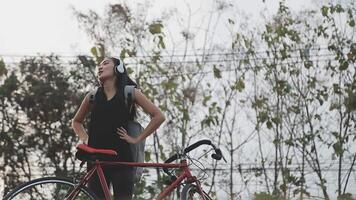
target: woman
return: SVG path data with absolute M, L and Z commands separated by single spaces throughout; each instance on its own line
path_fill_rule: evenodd
M 90 94 L 86 95 L 72 121 L 72 127 L 83 143 L 87 143 L 90 147 L 99 148 L 113 149 L 117 151 L 119 161 L 133 161 L 129 144 L 134 144 L 138 143 L 154 132 L 163 122 L 165 118 L 159 108 L 154 105 L 151 101 L 147 99 L 145 95 L 135 88 L 133 93 L 135 101 L 133 108 L 129 110 L 126 105 L 123 92 L 125 85 L 133 85 L 137 86 L 128 76 L 125 68 L 122 62 L 116 58 L 105 58 L 98 67 L 97 74 L 101 85 L 96 92 L 93 104 L 92 106 L 90 102 Z M 111 166 L 104 168 L 105 177 L 108 184 L 113 183 L 114 199 L 132 199 L 133 189 L 133 177 L 132 168 L 126 167 Z M 128 120 L 132 120 L 135 116 L 136 109 L 135 104 L 139 105 L 147 113 L 152 117 L 148 125 L 136 139 L 127 134 L 126 129 Z M 104 199 L 104 195 L 97 175 L 91 179 L 88 185 L 90 189 L 94 191 L 97 196 Z M 89 131 L 87 133 L 83 126 L 83 120 L 91 109 Z M 87 166 L 89 171 L 91 166 Z

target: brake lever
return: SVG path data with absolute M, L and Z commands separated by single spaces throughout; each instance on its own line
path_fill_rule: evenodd
M 221 155 L 220 159 L 217 160 L 220 160 L 221 158 L 222 157 L 226 164 L 227 162 L 227 161 L 222 153 L 222 152 L 219 148 L 215 148 L 215 150 L 219 155 L 220 157 Z
M 80 170 L 86 162 L 87 161 L 81 161 L 80 166 Z
M 225 162 L 226 164 L 227 162 L 227 161 L 223 155 L 224 154 L 221 154 L 223 159 Z
M 227 161 L 222 153 L 223 152 L 219 149 L 218 149 L 220 153 L 220 154 L 225 162 L 226 164 L 227 162 Z

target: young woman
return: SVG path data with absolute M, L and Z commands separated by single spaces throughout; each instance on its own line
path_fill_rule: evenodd
M 163 122 L 165 118 L 160 109 L 153 104 L 139 89 L 134 88 L 135 103 L 133 103 L 133 109 L 128 109 L 124 100 L 124 89 L 125 85 L 133 85 L 137 86 L 128 76 L 122 61 L 116 58 L 105 58 L 98 67 L 97 74 L 101 84 L 95 95 L 93 106 L 90 102 L 90 94 L 86 95 L 72 121 L 72 127 L 82 142 L 87 144 L 93 148 L 112 149 L 117 151 L 119 161 L 133 161 L 132 158 L 129 143 L 135 144 L 140 142 L 156 130 Z M 103 168 L 107 183 L 113 185 L 114 199 L 132 199 L 133 189 L 133 177 L 132 168 L 115 166 Z M 143 110 L 151 116 L 151 120 L 147 126 L 137 138 L 132 137 L 127 134 L 126 129 L 128 120 L 132 120 L 135 116 L 136 111 L 135 104 L 143 108 Z M 100 185 L 99 177 L 95 175 L 88 184 L 89 188 L 95 192 L 98 197 L 104 199 L 104 195 Z M 87 133 L 83 126 L 83 119 L 91 111 L 89 128 Z

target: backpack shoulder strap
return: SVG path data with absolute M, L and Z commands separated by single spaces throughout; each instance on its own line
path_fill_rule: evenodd
M 125 104 L 128 105 L 132 104 L 135 100 L 134 90 L 135 86 L 133 85 L 126 85 L 124 89 Z M 96 94 L 98 90 L 98 88 L 95 88 L 95 89 L 89 92 L 89 103 L 92 104 L 94 103 Z
M 92 106 L 93 105 L 95 101 L 95 97 L 98 90 L 97 86 L 95 89 L 89 92 L 89 102 Z
M 130 111 L 131 111 L 132 105 L 135 100 L 135 97 L 134 92 L 135 86 L 133 85 L 126 85 L 124 89 L 124 93 L 125 101 L 126 106 L 128 106 Z
M 131 103 L 135 101 L 134 88 L 136 87 L 133 85 L 126 85 L 124 89 L 124 91 L 125 101 L 126 105 L 130 105 Z

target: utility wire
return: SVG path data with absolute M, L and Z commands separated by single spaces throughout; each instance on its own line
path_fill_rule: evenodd
M 274 171 L 277 169 L 273 167 L 261 168 L 263 167 L 253 167 L 251 168 L 235 168 L 231 169 L 235 172 L 252 173 L 259 171 L 267 170 L 265 171 Z M 205 168 L 204 170 L 197 168 L 190 168 L 191 171 L 219 171 L 223 172 L 230 171 L 232 170 L 229 168 L 215 168 L 217 169 L 211 168 Z M 18 174 L 24 176 L 28 174 L 21 172 L 11 172 L 13 173 L 6 172 L 8 173 L 1 173 L 0 177 L 2 177 L 6 174 L 7 175 L 16 175 Z M 322 173 L 323 172 L 338 172 L 339 170 L 338 168 L 321 168 Z M 45 174 L 31 172 L 31 176 L 42 176 L 48 174 L 52 174 L 50 173 L 43 173 Z M 288 171 L 295 172 L 300 172 L 301 170 L 302 169 L 294 168 L 288 168 Z M 307 173 L 309 172 L 313 174 L 314 170 L 310 168 L 311 169 L 304 169 L 304 172 Z M 346 172 L 344 171 L 349 171 L 349 169 L 345 168 L 339 169 L 341 170 L 339 171 Z M 149 168 L 145 168 L 145 170 L 155 170 L 154 166 Z M 32 168 L 31 168 L 34 172 L 36 170 Z M 72 173 L 72 170 L 67 171 Z M 75 171 L 79 173 L 78 169 Z M 149 173 L 147 172 L 147 174 L 151 174 Z
M 203 56 L 207 57 L 212 56 L 222 56 L 243 55 L 248 55 L 247 52 L 215 52 L 211 53 L 205 53 L 187 54 L 183 54 L 161 55 L 157 56 L 162 58 L 167 57 L 171 58 L 172 57 L 196 57 Z M 40 53 L 38 54 L 0 54 L 0 57 L 20 58 L 23 57 L 38 57 L 47 56 Z M 318 51 L 325 50 L 329 50 L 327 47 L 323 46 L 319 47 L 305 48 L 297 48 L 289 49 L 288 52 L 306 51 L 312 51 L 316 50 Z M 94 58 L 93 56 L 89 55 L 85 55 L 81 54 L 77 55 L 58 55 L 55 53 L 50 53 L 47 55 L 51 55 L 56 56 L 62 58 L 76 58 L 79 56 L 84 56 Z M 132 57 L 127 57 L 132 59 L 139 58 L 151 58 L 157 55 L 137 55 Z M 262 51 L 257 51 L 252 54 L 257 55 L 270 53 L 273 51 L 264 50 L 260 50 Z M 223 49 L 219 51 L 231 51 L 231 49 Z M 208 52 L 211 51 L 207 49 L 204 50 Z M 203 49 L 199 51 L 203 51 L 204 49 Z M 211 50 L 213 51 L 218 51 L 216 50 Z
M 214 72 L 212 69 L 207 71 L 184 72 L 170 73 L 163 75 L 146 76 L 144 77 L 151 78 L 160 78 L 175 77 L 187 75 L 209 74 Z M 207 63 L 213 63 L 232 62 L 236 62 L 245 60 L 254 61 L 264 58 L 259 58 L 245 59 L 239 58 L 241 59 L 229 59 L 211 60 L 204 61 Z M 246 66 L 242 67 L 238 66 L 236 66 L 232 68 L 219 69 L 220 72 L 231 72 L 237 70 L 250 70 L 255 68 L 256 67 Z M 317 62 L 330 61 L 331 57 L 328 57 L 332 55 L 327 54 L 316 57 L 320 59 L 313 59 L 307 60 L 313 62 Z M 277 63 L 279 67 L 280 66 L 287 66 L 297 64 L 303 64 L 306 62 L 302 60 L 297 60 L 299 61 L 293 61 Z M 169 61 L 165 62 L 159 62 L 161 63 L 165 63 L 170 64 L 174 63 L 185 64 L 196 63 L 196 61 L 179 61 L 181 62 L 175 61 Z M 19 65 L 21 62 L 7 62 L 9 64 Z M 72 62 L 59 62 L 65 64 L 74 65 L 74 63 Z M 126 63 L 127 65 L 133 65 L 138 63 Z M 258 67 L 264 64 L 259 63 Z M 139 68 L 136 65 L 135 68 Z M 266 63 L 269 64 L 271 63 Z
M 245 61 L 249 61 L 268 60 L 273 59 L 273 57 L 257 57 L 253 58 L 233 58 L 227 59 L 225 58 L 217 59 L 206 60 L 202 63 L 215 63 L 226 62 Z M 307 61 L 328 61 L 332 58 L 333 54 L 321 54 L 323 55 L 318 55 L 312 56 L 307 60 L 289 61 L 290 64 L 298 63 L 299 62 L 303 63 Z M 184 61 L 158 61 L 157 64 L 182 64 L 182 63 L 186 64 L 190 64 L 192 63 L 196 65 L 197 61 L 190 60 L 186 60 Z M 73 65 L 77 64 L 81 64 L 82 63 L 77 63 L 73 61 L 69 61 L 65 62 L 63 61 L 58 62 L 61 64 L 69 64 Z M 126 65 L 138 65 L 136 64 L 143 65 L 137 62 L 125 62 Z M 19 64 L 23 62 L 21 61 L 16 61 L 18 62 L 10 61 L 9 60 L 8 64 Z M 284 60 L 289 60 L 295 58 L 301 58 L 298 56 L 292 56 L 287 58 Z M 145 64 L 156 64 L 153 62 L 148 62 Z M 325 58 L 323 59 L 309 59 L 311 58 Z M 280 63 L 287 63 L 289 62 L 283 61 Z M 325 59 L 328 58 L 330 59 Z

